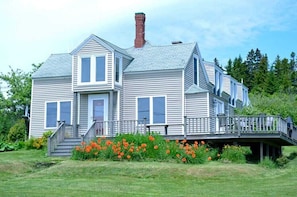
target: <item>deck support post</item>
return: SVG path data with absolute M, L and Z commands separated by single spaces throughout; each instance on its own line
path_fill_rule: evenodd
M 263 142 L 260 142 L 260 161 L 263 161 Z
M 266 155 L 264 156 L 268 156 L 266 157 L 270 158 L 270 149 L 269 151 L 270 147 L 269 144 L 266 144 Z
M 184 137 L 186 140 L 187 136 L 187 116 L 184 116 Z

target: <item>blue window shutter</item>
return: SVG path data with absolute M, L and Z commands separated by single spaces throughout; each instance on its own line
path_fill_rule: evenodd
M 148 124 L 149 122 L 150 124 L 150 99 L 148 98 L 138 98 L 138 107 L 137 105 L 138 113 L 138 120 L 142 121 L 145 117 Z
M 105 57 L 96 57 L 96 79 L 97 83 L 99 81 L 105 81 Z
M 165 123 L 165 97 L 153 97 L 153 123 L 156 124 Z
M 90 82 L 90 73 L 91 67 L 90 62 L 90 58 L 82 58 L 81 61 L 81 82 Z
M 47 128 L 52 127 L 56 127 L 57 119 L 57 102 L 50 102 L 52 103 L 47 103 L 46 106 L 46 126 Z
M 69 101 L 65 102 L 60 102 L 60 121 L 65 121 L 66 124 L 71 124 L 71 102 Z

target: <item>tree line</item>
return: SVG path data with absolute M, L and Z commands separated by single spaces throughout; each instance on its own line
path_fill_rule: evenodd
M 256 50 L 252 49 L 248 53 L 244 61 L 240 55 L 232 60 L 230 58 L 225 68 L 227 74 L 232 75 L 236 80 L 241 81 L 249 88 L 249 92 L 254 94 L 257 93 L 261 93 L 265 95 L 271 95 L 277 93 L 297 93 L 297 66 L 295 53 L 293 51 L 290 55 L 290 58 L 280 58 L 280 56 L 276 57 L 272 64 L 269 64 L 268 58 L 267 54 L 262 54 L 258 47 Z

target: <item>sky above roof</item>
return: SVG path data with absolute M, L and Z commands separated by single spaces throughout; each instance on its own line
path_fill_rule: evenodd
M 0 22 L 1 26 L 0 37 L 0 49 L 1 53 L 0 64 L 0 72 L 5 73 L 9 72 L 9 66 L 27 71 L 32 69 L 31 64 L 37 64 L 43 62 L 53 53 L 66 53 L 70 52 L 86 39 L 90 34 L 94 34 L 122 48 L 128 48 L 134 45 L 135 29 L 134 13 L 143 11 L 146 15 L 145 38 L 153 45 L 168 45 L 172 41 L 197 42 L 203 59 L 211 62 L 216 57 L 224 67 L 229 58 L 233 59 L 239 55 L 244 58 L 251 49 L 259 48 L 261 52 L 267 54 L 271 64 L 277 56 L 289 58 L 292 51 L 297 52 L 297 0 L 244 0 L 240 1 L 236 0 L 221 1 L 217 0 L 148 0 L 144 1 L 136 0 L 127 0 L 123 1 L 113 0 L 106 1 L 100 0 L 42 0 L 11 0 L 0 2 Z

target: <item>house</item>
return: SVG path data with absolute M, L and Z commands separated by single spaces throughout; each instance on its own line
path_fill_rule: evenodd
M 39 137 L 45 131 L 58 129 L 57 121 L 64 121 L 67 125 L 71 125 L 71 134 L 77 137 L 85 134 L 92 126 L 94 122 L 113 121 L 145 120 L 145 124 L 149 126 L 155 126 L 154 130 L 163 129 L 167 125 L 171 125 L 168 134 L 179 134 L 184 133 L 184 117 L 194 118 L 201 117 L 215 117 L 219 114 L 234 115 L 234 109 L 248 104 L 248 89 L 241 83 L 224 73 L 223 69 L 213 63 L 203 61 L 197 42 L 190 43 L 174 42 L 170 45 L 160 46 L 154 46 L 145 40 L 145 13 L 135 13 L 136 31 L 134 46 L 127 49 L 123 49 L 95 35 L 91 35 L 87 38 L 70 53 L 52 54 L 32 77 L 32 92 L 31 107 L 30 136 Z M 102 130 L 102 135 L 111 135 L 108 130 Z

